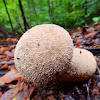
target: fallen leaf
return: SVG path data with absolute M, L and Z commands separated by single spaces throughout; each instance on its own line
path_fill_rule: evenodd
M 32 88 L 31 86 L 28 90 L 27 100 L 29 100 L 30 99 L 32 95 L 35 90 L 35 89 L 34 85 Z
M 81 46 L 81 45 L 78 41 L 77 43 L 77 47 Z
M 24 99 L 27 99 L 28 91 L 28 87 L 29 83 L 28 85 L 24 83 L 24 87 L 23 91 L 24 95 Z
M 90 33 L 92 33 L 92 31 L 86 28 L 86 31 L 84 35 L 86 35 Z
M 0 83 L 3 84 L 9 83 L 13 81 L 18 80 L 23 78 L 18 72 L 16 69 L 13 69 L 0 78 Z
M 98 88 L 100 91 L 100 81 L 98 84 Z
M 98 89 L 93 89 L 93 95 L 98 94 L 96 95 L 100 94 Z
M 16 86 L 15 90 L 12 95 L 11 98 L 15 97 L 19 92 L 23 90 L 24 84 L 24 82 L 20 82 L 20 80 L 19 80 Z
M 34 86 L 29 84 L 30 83 L 24 83 L 24 87 L 23 91 L 24 95 L 24 99 L 30 100 L 31 97 L 34 91 L 35 91 L 35 87 Z
M 9 57 L 14 57 L 14 54 L 11 52 L 7 51 L 3 53 L 5 54 L 5 55 Z
M 78 32 L 76 33 L 81 33 L 82 31 L 82 30 L 79 26 L 76 31 Z
M 8 64 L 3 64 L 5 65 L 1 66 L 1 69 L 7 69 L 8 68 Z
M 14 89 L 11 89 L 6 92 L 1 96 L 0 100 L 13 100 L 12 96 L 13 94 L 16 90 L 16 88 L 12 88 Z M 18 92 L 14 98 L 16 98 L 16 100 L 25 100 L 23 96 L 23 91 L 19 91 L 21 92 Z
M 6 41 L 12 42 L 16 42 L 19 41 L 15 38 L 7 38 Z
M 0 92 L 0 98 L 2 96 L 2 92 Z
M 11 89 L 6 92 L 1 96 L 0 100 L 11 100 L 11 96 L 15 90 L 15 88 L 13 89 Z
M 12 58 L 9 60 L 14 60 L 14 58 Z
M 1 59 L 3 59 L 7 57 L 8 56 L 3 55 L 2 57 L 1 55 Z
M 11 61 L 4 61 L 0 62 L 1 65 L 6 64 L 10 65 L 14 64 L 14 60 L 9 60 Z
M 0 62 L 7 61 L 9 61 L 9 57 L 7 55 L 6 58 L 0 59 Z M 0 56 L 0 58 L 1 58 L 1 57 Z
M 92 80 L 93 86 L 93 88 L 95 88 L 96 82 L 95 80 L 96 76 L 93 76 Z
M 1 47 L 0 49 L 0 53 L 2 53 L 6 51 L 8 51 L 8 47 Z
M 12 49 L 11 52 L 14 53 L 15 51 L 15 49 Z
M 92 32 L 92 33 L 87 34 L 83 37 L 88 38 L 94 38 L 94 37 L 96 34 L 96 32 Z
M 19 80 L 15 88 L 9 90 L 3 94 L 0 100 L 11 100 L 15 98 L 17 100 L 30 100 L 30 98 L 33 93 L 35 89 L 35 87 L 33 85 L 29 86 L 29 83 L 25 83 L 24 80 L 22 83 L 22 80 Z M 7 97 L 8 97 L 8 98 L 7 99 Z
M 13 98 L 16 98 L 16 100 L 25 100 L 23 96 L 23 91 L 21 91 Z M 27 100 L 28 100 L 28 99 L 27 98 Z M 29 98 L 29 100 L 30 100 L 30 99 Z

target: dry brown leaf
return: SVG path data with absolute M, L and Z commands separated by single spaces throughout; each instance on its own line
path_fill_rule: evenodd
M 11 96 L 15 90 L 15 88 L 13 89 L 11 89 L 6 92 L 1 96 L 0 100 L 11 100 Z
M 0 53 L 2 53 L 6 51 L 8 51 L 8 47 L 1 47 L 0 49 Z
M 0 100 L 12 100 L 12 96 L 13 94 L 16 90 L 16 88 L 12 88 L 14 89 L 11 89 L 6 92 L 1 96 Z M 18 92 L 14 98 L 16 98 L 16 100 L 24 100 L 23 93 L 23 91 L 19 91 L 21 92 Z
M 0 83 L 3 84 L 9 83 L 13 81 L 18 80 L 23 78 L 18 72 L 16 69 L 13 69 L 0 78 Z
M 97 84 L 99 91 L 100 89 L 100 83 L 99 81 L 98 86 Z
M 99 94 L 100 96 L 99 90 L 97 89 L 93 89 L 93 94 L 96 95 L 97 94 L 98 95 Z
M 4 64 L 3 67 L 2 65 L 0 69 L 7 69 L 11 70 L 15 68 L 12 66 L 7 65 L 9 64 Z
M 6 51 L 7 52 L 3 53 L 9 57 L 14 57 L 14 54 L 12 52 Z
M 8 57 L 1 59 L 0 57 L 0 62 L 7 61 L 9 61 L 9 57 L 7 56 Z
M 0 92 L 0 98 L 2 96 L 2 92 Z
M 1 65 L 5 64 L 12 65 L 14 64 L 14 60 L 9 60 L 11 61 L 4 61 L 0 62 Z
M 1 59 L 3 59 L 7 57 L 8 56 L 3 55 L 2 57 L 1 55 Z
M 14 60 L 14 58 L 12 58 L 9 60 Z
M 31 98 L 32 95 L 35 90 L 35 87 L 30 87 L 28 90 L 28 94 L 27 97 L 28 95 L 27 99 Z
M 86 31 L 84 35 L 86 35 L 90 33 L 92 33 L 92 31 L 86 28 Z
M 78 41 L 77 43 L 77 47 L 81 46 L 81 45 Z
M 16 98 L 16 100 L 25 100 L 23 96 L 23 91 L 21 91 L 13 98 Z
M 7 69 L 8 68 L 8 64 L 3 64 L 5 65 L 1 66 L 1 69 Z
M 15 51 L 15 49 L 12 49 L 11 52 L 14 53 Z
M 89 33 L 84 36 L 86 38 L 90 38 L 88 37 L 93 38 L 96 34 L 96 32 L 92 32 L 90 33 Z
M 28 91 L 28 85 L 24 83 L 23 94 L 24 92 L 24 99 L 26 100 L 27 99 Z
M 19 92 L 23 90 L 24 84 L 24 82 L 21 82 L 19 80 L 16 86 L 15 90 L 12 95 L 11 98 L 15 97 Z
M 9 90 L 3 94 L 0 100 L 12 100 L 12 98 L 16 98 L 16 100 L 30 100 L 30 98 L 33 93 L 35 89 L 35 87 L 34 86 L 30 86 L 29 88 L 29 83 L 25 83 L 24 80 L 22 83 L 21 80 L 19 80 L 15 88 Z
M 12 42 L 16 42 L 19 41 L 15 38 L 7 38 L 6 41 Z
M 35 88 L 32 84 L 31 87 L 29 83 L 24 83 L 24 90 L 23 88 L 24 94 L 24 99 L 30 100 L 30 99 L 32 95 L 35 90 Z

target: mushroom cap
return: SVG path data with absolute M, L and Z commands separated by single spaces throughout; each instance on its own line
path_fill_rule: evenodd
M 58 76 L 57 73 L 62 73 L 65 68 L 66 68 L 65 65 L 70 62 L 71 57 L 72 59 L 73 51 L 73 44 L 71 38 L 69 34 L 66 30 L 61 27 L 54 24 L 44 24 L 42 25 L 38 25 L 30 29 L 26 32 L 23 35 L 18 42 L 15 49 L 14 57 L 15 65 L 17 69 L 23 76 L 27 81 L 34 82 L 35 84 L 39 84 L 48 83 L 52 81 L 52 82 L 56 80 Z
M 63 76 L 58 79 L 61 81 L 65 81 L 74 82 L 78 82 L 83 81 L 88 79 L 95 73 L 97 64 L 96 65 L 96 61 L 92 53 L 87 50 L 83 49 L 75 48 L 73 50 L 73 56 L 70 63 L 69 62 L 69 66 L 65 66 L 67 67 L 67 70 L 64 71 L 62 75 Z

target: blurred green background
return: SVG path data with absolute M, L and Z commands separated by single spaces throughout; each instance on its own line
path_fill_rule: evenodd
M 34 26 L 39 24 L 43 24 L 52 23 L 57 24 L 65 28 L 67 28 L 74 29 L 80 26 L 82 26 L 86 24 L 91 24 L 91 23 L 100 21 L 100 0 L 0 0 L 0 33 L 5 33 L 5 35 L 9 35 L 9 33 L 20 34 L 24 32 L 28 29 Z

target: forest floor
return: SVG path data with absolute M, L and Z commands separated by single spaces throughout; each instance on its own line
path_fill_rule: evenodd
M 18 72 L 15 67 L 14 60 L 14 50 L 16 45 L 18 41 L 16 38 L 12 38 L 2 39 L 0 42 L 0 100 L 100 100 L 100 23 L 96 23 L 88 26 L 85 26 L 81 28 L 80 27 L 75 30 L 71 30 L 70 32 L 71 38 L 72 36 L 73 42 L 75 47 L 84 48 L 92 52 L 95 56 L 97 63 L 97 70 L 93 76 L 88 80 L 83 82 L 73 83 L 61 83 L 57 81 L 54 83 L 47 85 L 43 85 L 37 88 L 36 89 L 32 83 L 30 83 L 26 82 L 23 78 Z

